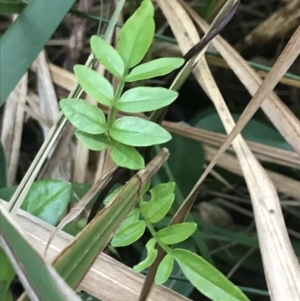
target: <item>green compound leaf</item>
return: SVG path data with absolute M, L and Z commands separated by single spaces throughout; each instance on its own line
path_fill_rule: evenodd
M 163 128 L 154 122 L 148 121 L 138 117 L 125 116 L 116 120 L 113 124 L 109 132 L 111 137 L 115 140 L 128 145 L 135 146 L 149 146 L 166 142 L 171 139 L 171 135 Z
M 171 193 L 171 194 L 161 197 L 152 198 L 149 202 L 147 202 L 142 206 L 141 211 L 142 214 L 147 221 L 151 223 L 156 223 L 158 222 L 166 216 L 170 209 L 175 198 L 174 193 Z
M 95 35 L 93 36 L 92 36 L 90 40 L 91 48 L 93 52 L 97 58 L 103 65 L 106 69 L 114 75 L 119 78 L 122 78 L 124 74 L 125 70 L 124 62 L 123 62 L 122 58 L 116 50 L 109 44 L 106 41 Z
M 140 153 L 132 146 L 127 145 L 117 142 L 116 142 L 112 148 L 110 155 L 111 155 L 111 158 L 116 165 L 130 169 L 134 170 L 138 170 L 143 168 L 145 165 L 144 159 Z
M 178 263 L 182 271 L 186 277 L 199 291 L 210 299 L 217 301 L 249 301 L 249 300 L 240 289 L 231 282 L 221 273 L 214 267 L 202 258 L 196 254 L 184 249 L 174 249 L 172 253 L 175 259 Z
M 157 249 L 154 248 L 156 243 L 155 239 L 151 238 L 146 245 L 147 253 L 147 257 L 141 262 L 137 265 L 134 266 L 133 269 L 136 272 L 140 272 L 144 270 L 149 267 L 153 263 L 156 258 L 157 254 Z
M 95 71 L 86 66 L 82 65 L 75 65 L 74 72 L 79 83 L 84 91 L 93 98 L 100 103 L 107 106 L 111 106 L 112 100 L 114 95 L 114 91 L 112 86 L 108 80 L 103 76 L 99 74 Z
M 127 83 L 128 82 L 131 82 L 148 79 L 156 77 L 165 75 L 182 66 L 184 62 L 184 58 L 160 58 L 152 61 L 141 64 L 134 68 L 125 79 Z
M 118 45 L 118 51 L 123 59 L 125 63 L 127 69 L 128 69 L 136 65 L 142 60 L 150 46 L 153 38 L 154 37 L 155 25 L 153 17 L 154 15 L 154 9 L 153 5 L 150 0 L 144 0 L 139 8 L 126 22 L 120 32 L 120 37 Z
M 75 127 L 84 132 L 91 134 L 101 134 L 105 132 L 107 127 L 105 118 L 104 114 L 100 109 L 93 105 L 86 102 L 86 101 L 79 99 L 75 99 L 69 98 L 71 99 L 62 99 L 59 103 L 61 109 L 66 117 Z
M 82 142 L 86 147 L 94 151 L 101 151 L 106 149 L 110 146 L 110 142 L 106 135 L 104 134 L 91 134 L 83 132 L 79 130 L 76 130 L 75 134 L 76 138 Z
M 155 283 L 156 285 L 160 285 L 166 282 L 170 276 L 171 273 L 173 269 L 174 262 L 174 258 L 171 254 L 167 254 L 160 263 L 155 276 Z
M 145 221 L 137 221 L 135 222 L 127 225 L 117 232 L 113 238 L 111 244 L 114 247 L 122 247 L 127 246 L 138 240 L 141 237 L 145 231 L 146 225 Z
M 178 96 L 178 92 L 164 88 L 160 87 L 137 87 L 129 90 L 124 93 L 121 97 L 116 106 L 119 110 L 130 113 L 135 113 L 152 111 L 170 105 Z
M 185 240 L 193 234 L 197 227 L 197 224 L 192 222 L 184 222 L 186 223 L 177 224 L 169 226 L 157 232 L 157 236 L 163 244 L 175 244 L 181 242 Z

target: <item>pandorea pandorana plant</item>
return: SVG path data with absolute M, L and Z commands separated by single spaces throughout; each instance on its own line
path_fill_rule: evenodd
M 119 80 L 116 91 L 106 78 L 84 65 L 75 65 L 74 70 L 77 80 L 85 92 L 101 104 L 109 108 L 107 118 L 101 109 L 80 99 L 64 99 L 60 100 L 60 106 L 67 119 L 77 128 L 75 134 L 77 138 L 91 150 L 100 151 L 108 149 L 112 160 L 119 166 L 135 170 L 143 168 L 145 164 L 142 156 L 134 147 L 144 147 L 164 143 L 171 139 L 171 135 L 159 125 L 151 121 L 136 116 L 126 116 L 116 119 L 118 110 L 127 113 L 138 113 L 154 111 L 169 105 L 177 98 L 178 92 L 160 87 L 134 87 L 124 92 L 124 87 L 126 83 L 139 81 L 167 74 L 180 67 L 184 62 L 184 58 L 161 58 L 140 64 L 151 44 L 154 36 L 155 26 L 153 17 L 154 9 L 151 1 L 145 0 L 140 7 L 125 24 L 121 30 L 117 50 L 98 36 L 92 36 L 90 42 L 93 53 L 103 66 Z
M 64 99 L 60 101 L 60 106 L 67 119 L 76 127 L 76 137 L 89 148 L 96 151 L 109 150 L 111 159 L 119 166 L 135 170 L 143 168 L 145 164 L 144 159 L 135 147 L 145 147 L 167 142 L 171 139 L 171 135 L 159 125 L 149 120 L 134 116 L 126 116 L 117 118 L 118 111 L 131 114 L 155 111 L 171 104 L 179 96 L 176 91 L 160 87 L 135 87 L 125 91 L 125 84 L 168 74 L 184 64 L 184 58 L 160 58 L 145 63 L 141 63 L 153 40 L 155 28 L 154 19 L 154 8 L 150 0 L 144 0 L 139 8 L 127 21 L 121 30 L 117 50 L 98 36 L 92 36 L 90 42 L 93 53 L 100 62 L 118 81 L 116 90 L 107 79 L 84 65 L 75 65 L 74 70 L 77 79 L 83 90 L 102 105 L 109 109 L 107 115 L 99 108 L 80 99 Z M 144 196 L 147 189 L 143 191 L 138 206 L 134 208 L 115 234 L 111 243 L 113 247 L 127 246 L 138 240 L 144 233 L 147 228 L 152 236 L 146 244 L 147 256 L 144 260 L 134 267 L 135 271 L 140 272 L 151 266 L 158 254 L 158 247 L 162 248 L 167 254 L 161 262 L 158 269 L 155 280 L 156 284 L 163 284 L 170 276 L 175 262 L 177 262 L 186 278 L 200 291 L 209 298 L 218 301 L 245 301 L 249 299 L 220 272 L 198 255 L 187 250 L 171 246 L 184 241 L 192 235 L 196 229 L 196 223 L 190 222 L 172 225 L 158 230 L 155 224 L 161 221 L 168 214 L 174 201 L 175 183 L 168 183 L 158 185 L 150 190 L 151 197 L 148 202 Z M 106 200 L 106 204 L 121 191 L 117 189 Z

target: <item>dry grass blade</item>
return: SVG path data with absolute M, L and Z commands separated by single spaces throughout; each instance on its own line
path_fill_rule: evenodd
M 255 113 L 268 95 L 274 88 L 280 79 L 294 61 L 300 52 L 299 44 L 300 38 L 300 27 L 298 27 L 287 46 L 279 58 L 261 86 L 240 117 L 234 128 L 231 131 L 226 140 L 220 148 L 214 160 L 211 161 L 211 162 L 205 171 L 202 177 L 206 177 L 206 176 L 217 162 L 218 156 L 225 152 L 226 150 L 240 132 Z
M 55 259 L 52 263 L 56 270 L 71 288 L 76 289 L 88 271 L 100 252 L 102 252 L 109 242 L 115 232 L 138 201 L 141 195 L 142 189 L 157 172 L 169 156 L 169 151 L 164 147 L 151 161 L 125 184 L 120 191 L 95 217 L 76 237 Z M 27 300 L 25 293 L 20 300 Z
M 64 88 L 68 91 L 71 91 L 73 88 L 76 82 L 76 78 L 74 74 L 69 71 L 62 68 L 56 65 L 50 63 L 49 65 L 49 69 L 51 74 L 52 79 L 55 84 L 59 85 Z
M 295 152 L 285 150 L 254 142 L 246 140 L 247 143 L 251 150 L 256 156 L 259 160 L 293 168 L 300 169 L 300 163 L 298 154 Z M 219 147 L 223 144 L 227 137 L 226 135 L 202 129 L 184 125 L 177 123 L 165 121 L 164 120 L 163 125 L 169 131 L 195 140 L 201 142 L 214 146 Z M 232 150 L 232 146 L 228 149 Z
M 297 285 L 295 279 L 299 279 L 300 275 L 300 270 L 287 233 L 278 197 L 271 181 L 263 169 L 242 139 L 239 134 L 234 141 L 230 140 L 232 143 L 240 162 L 248 188 L 250 193 L 253 206 L 262 256 L 268 285 L 271 293 L 272 300 L 298 300 L 300 297 L 300 289 Z M 264 99 L 277 83 L 279 79 L 288 68 L 298 54 L 297 44 L 299 41 L 300 29 L 298 29 L 292 37 L 290 42 L 258 91 L 256 97 L 251 101 L 262 102 Z M 208 85 L 203 87 L 211 97 L 214 102 L 225 127 L 227 132 L 233 131 L 234 125 L 232 118 L 228 113 L 225 103 L 220 102 L 218 90 L 214 89 L 210 90 Z M 174 218 L 172 222 L 179 222 L 184 219 L 192 204 L 199 190 L 200 185 L 214 165 L 217 160 L 213 160 L 205 171 L 181 208 Z M 201 64 L 201 69 L 195 69 L 195 76 L 205 82 L 205 77 L 209 77 L 208 70 L 205 65 Z M 227 148 L 221 147 L 217 154 L 221 154 Z
M 261 106 L 262 109 L 278 130 L 286 140 L 300 156 L 300 123 L 298 119 L 278 97 L 274 92 L 270 92 L 265 98 Z M 218 36 L 212 41 L 212 43 L 220 53 L 234 72 L 235 73 L 253 97 L 262 83 L 261 79 L 258 75 L 245 61 L 222 37 Z M 198 14 L 182 1 L 181 3 L 199 26 L 205 31 L 208 29 L 208 25 L 200 18 Z
M 300 193 L 300 182 L 291 178 L 282 175 L 278 173 L 272 171 L 266 170 L 270 178 L 274 184 L 277 190 L 278 191 L 295 198 L 296 200 L 299 199 Z M 222 167 L 227 170 L 238 175 L 243 176 L 243 173 L 240 166 L 239 162 L 236 158 L 231 155 L 224 153 L 220 158 L 217 163 L 218 166 Z M 205 156 L 206 160 L 211 161 L 216 156 L 217 150 L 208 146 L 204 146 L 205 152 Z
M 295 279 L 299 279 L 300 274 L 296 262 L 296 258 L 294 254 L 286 231 L 277 193 L 271 181 L 261 166 L 251 152 L 240 135 L 239 135 L 232 143 L 240 162 L 247 185 L 249 189 L 254 210 L 261 250 L 263 257 L 266 276 L 273 300 L 295 300 L 299 299 L 300 293 L 296 285 Z M 204 61 L 202 59 L 196 67 L 194 73 L 204 89 L 214 102 L 218 112 L 228 133 L 234 128 L 234 122 L 218 90 Z M 169 1 L 169 8 L 165 2 L 159 2 L 160 6 L 165 13 L 182 50 L 183 51 L 190 46 L 191 42 L 195 43 L 197 39 L 197 34 L 194 29 L 191 33 L 192 22 L 187 19 L 181 24 L 181 28 L 174 22 L 179 20 L 174 18 L 174 14 L 180 10 L 176 1 Z M 199 180 L 195 187 L 177 213 L 172 222 L 175 223 L 184 220 L 193 203 L 194 200 L 199 191 L 200 185 L 214 165 L 214 162 L 211 163 Z M 280 75 L 276 74 L 275 79 L 266 80 L 269 88 L 273 87 L 270 82 L 273 84 Z M 282 64 L 279 60 L 279 72 L 286 70 L 287 64 Z M 265 97 L 264 92 L 267 96 L 271 89 L 267 91 L 263 90 L 260 95 Z M 185 12 L 181 10 L 180 15 L 182 21 Z M 288 48 L 289 51 L 296 46 L 292 43 Z M 168 15 L 168 11 L 173 11 L 172 16 Z M 293 60 L 295 53 L 288 62 Z M 188 31 L 189 37 L 186 36 Z
M 91 200 L 97 193 L 107 182 L 110 178 L 112 172 L 109 172 L 96 181 L 93 185 L 85 195 L 75 206 L 71 208 L 70 212 L 66 215 L 55 229 L 56 230 L 52 233 L 46 246 L 45 253 L 46 254 L 48 248 L 55 236 L 65 225 L 69 223 L 81 214 L 81 213 L 87 205 Z
M 31 165 L 16 190 L 9 202 L 8 209 L 12 214 L 16 214 L 17 211 L 20 207 L 37 175 L 41 169 L 49 153 L 63 129 L 67 121 L 61 112 L 57 121 L 50 130 L 49 134 L 43 144 Z M 79 97 L 82 91 L 77 85 L 71 93 L 71 95 L 76 95 Z M 93 58 L 93 55 L 91 55 L 86 63 L 89 66 Z
M 212 55 L 208 54 L 207 56 L 206 54 L 207 63 L 208 61 L 209 65 L 216 66 L 228 69 L 232 69 L 230 67 L 223 58 L 216 57 Z M 300 84 L 299 80 L 293 79 L 285 75 L 284 77 L 280 79 L 280 83 L 292 87 L 300 88 Z M 261 70 L 257 70 L 257 74 L 262 78 L 265 78 L 268 73 L 267 71 Z M 247 64 L 251 65 L 249 63 L 249 62 Z
M 47 62 L 45 50 L 43 50 L 36 59 L 34 63 L 36 67 L 37 73 L 37 80 L 38 92 L 40 104 L 41 111 L 53 124 L 57 118 L 59 114 L 59 109 L 56 95 L 54 87 L 52 81 Z M 43 126 L 44 137 L 46 137 L 49 131 L 48 127 Z
M 39 55 L 34 63 L 37 71 L 38 100 L 40 106 L 39 115 L 47 116 L 47 119 L 51 122 L 51 126 L 47 125 L 42 126 L 44 134 L 44 137 L 47 137 L 49 130 L 54 123 L 57 119 L 59 115 L 59 111 L 58 103 L 55 91 L 47 62 L 46 53 L 44 49 Z M 56 179 L 71 180 L 71 176 L 70 167 L 72 163 L 72 158 L 69 154 L 69 146 L 67 142 L 65 142 L 65 147 L 60 151 L 60 155 L 61 163 L 56 168 L 51 171 L 51 176 L 50 174 L 46 175 L 50 178 L 55 177 Z M 51 157 L 51 151 L 48 157 Z
M 72 180 L 73 162 L 74 158 L 73 157 L 74 144 L 71 139 L 72 139 L 74 132 L 74 128 L 72 124 L 66 123 L 61 133 L 57 139 L 55 144 L 54 144 L 50 153 L 47 160 L 41 169 L 39 173 L 37 178 L 40 179 L 47 178 L 51 178 L 55 177 L 57 171 L 61 171 L 61 163 L 64 158 L 62 154 L 67 153 L 68 155 L 68 159 L 66 162 L 69 164 L 63 164 L 65 177 L 64 180 Z
M 101 300 L 112 301 L 137 300 L 145 278 L 142 274 L 135 273 L 128 267 L 114 259 L 102 252 L 95 261 L 78 288 L 85 291 Z M 56 228 L 19 209 L 16 219 L 18 223 L 25 233 L 28 240 L 39 254 L 43 255 L 45 251 L 45 247 L 50 236 Z M 153 288 L 148 301 L 188 301 L 189 299 L 179 295 L 173 291 L 163 286 L 157 286 Z M 64 232 L 59 232 L 50 246 L 47 255 L 47 260 L 51 261 L 75 238 Z
M 12 92 L 9 97 L 5 107 L 3 122 L 3 126 L 1 136 L 1 138 L 6 156 L 8 162 L 9 170 L 8 178 L 11 185 L 15 183 L 15 179 L 17 174 L 17 168 L 19 159 L 23 126 L 24 119 L 25 115 L 24 108 L 26 101 L 28 78 L 27 72 L 22 78 L 19 83 Z
M 193 68 L 197 65 L 198 61 L 201 60 L 204 53 L 208 46 L 211 39 L 221 31 L 219 30 L 226 25 L 232 17 L 238 6 L 239 2 L 238 0 L 228 0 L 214 20 L 204 36 L 202 41 L 199 42 L 199 37 L 193 44 L 189 43 L 185 43 L 185 47 L 182 52 L 185 52 L 186 63 L 173 82 L 170 89 L 177 90 L 181 87 Z M 188 39 L 188 32 L 192 31 L 197 37 L 197 33 L 190 19 L 180 5 L 175 1 L 166 2 L 161 0 L 157 0 L 157 2 L 169 23 L 174 33 L 180 33 L 179 35 L 175 35 L 179 43 L 183 40 L 181 35 Z M 143 289 L 140 296 L 140 301 L 146 300 L 149 294 L 153 284 L 155 275 L 159 264 L 166 253 L 159 247 L 157 256 L 154 262 L 149 269 Z M 160 110 L 157 110 L 151 115 L 150 120 L 156 120 L 155 116 L 160 115 Z M 201 46 L 199 50 L 197 46 Z M 185 31 L 183 34 L 183 27 Z M 185 212 L 188 214 L 189 210 Z
M 202 56 L 203 56 L 208 47 L 210 42 L 227 24 L 234 14 L 239 4 L 239 0 L 227 0 L 225 4 L 215 18 L 205 34 L 200 42 L 193 47 L 191 47 L 185 55 L 186 64 L 184 66 L 180 71 L 170 87 L 170 89 L 178 91 L 189 75 L 194 67 Z
M 55 125 L 54 124 L 49 133 L 41 148 L 35 158 L 12 197 L 9 203 L 9 211 L 14 215 L 20 207 L 24 200 L 32 184 L 42 167 L 49 153 L 63 129 L 67 121 L 61 112 Z M 118 4 L 116 9 L 109 23 L 107 30 L 103 39 L 107 39 L 112 33 L 117 20 L 118 16 L 124 5 L 125 0 L 121 0 Z M 72 91 L 69 96 L 72 97 L 79 98 L 82 92 L 82 90 L 78 84 L 77 84 Z M 86 62 L 86 66 L 91 66 L 94 58 L 93 54 L 91 53 L 88 58 Z
M 241 51 L 253 45 L 256 47 L 260 47 L 269 43 L 273 40 L 282 38 L 286 36 L 290 31 L 295 29 L 299 25 L 300 19 L 300 0 L 292 0 L 283 7 L 274 13 L 267 19 L 247 35 L 236 47 Z
M 57 270 L 71 287 L 76 288 L 94 261 L 97 255 L 104 250 L 116 230 L 138 201 L 141 195 L 142 190 L 147 183 L 157 172 L 169 156 L 169 151 L 164 147 L 146 166 L 136 174 L 125 184 L 117 195 L 112 199 L 108 205 L 104 207 L 76 237 L 74 241 L 54 260 L 53 264 Z
M 8 257 L 31 300 L 40 301 L 50 301 L 54 300 L 61 301 L 81 301 L 80 297 L 69 287 L 57 273 L 50 264 L 45 261 L 34 249 L 23 234 L 23 231 L 6 209 L 6 203 L 0 201 L 1 232 L 0 230 L 0 245 L 4 250 Z

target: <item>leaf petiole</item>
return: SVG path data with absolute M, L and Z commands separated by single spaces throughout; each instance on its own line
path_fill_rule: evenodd
M 154 239 L 167 254 L 172 254 L 173 250 L 167 245 L 161 242 L 160 238 L 157 235 L 157 233 L 152 224 L 145 219 L 146 226 L 149 231 Z
M 109 112 L 108 117 L 107 126 L 109 131 L 116 118 L 117 110 L 116 104 L 117 104 L 120 98 L 124 88 L 125 84 L 125 80 L 121 79 L 119 84 L 118 85 L 117 89 L 112 102 L 112 105 Z M 125 75 L 124 78 L 126 77 Z

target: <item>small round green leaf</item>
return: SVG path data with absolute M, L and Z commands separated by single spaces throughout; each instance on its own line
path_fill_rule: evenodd
M 90 40 L 91 48 L 93 52 L 97 58 L 103 65 L 106 69 L 114 75 L 119 78 L 122 78 L 124 74 L 125 70 L 125 68 L 124 63 L 122 58 L 116 50 L 108 43 L 104 40 L 99 37 L 99 36 L 93 35 Z
M 184 62 L 184 58 L 158 58 L 160 59 L 153 60 L 139 65 L 132 70 L 126 78 L 126 82 L 132 82 L 140 80 L 143 80 L 156 77 L 165 75 L 182 66 Z
M 193 234 L 197 227 L 197 224 L 192 222 L 184 222 L 186 223 L 177 224 L 169 226 L 157 232 L 157 236 L 160 240 L 162 243 L 170 245 L 168 244 L 175 244 L 181 242 L 185 240 Z
M 136 272 L 140 272 L 144 270 L 151 265 L 154 261 L 157 255 L 157 249 L 154 248 L 156 243 L 155 239 L 150 239 L 146 245 L 147 253 L 147 257 L 141 262 L 139 264 L 134 266 L 133 269 Z
M 170 276 L 171 272 L 172 272 L 174 263 L 174 259 L 172 255 L 171 254 L 167 254 L 160 263 L 155 276 L 155 283 L 156 285 L 160 285 L 166 282 Z
M 172 205 L 175 198 L 173 193 L 172 193 L 168 195 L 163 197 L 152 198 L 149 202 L 146 202 L 143 207 L 142 205 L 141 212 L 142 214 L 147 221 L 151 223 L 156 223 L 166 216 L 170 209 Z
M 111 158 L 116 165 L 130 169 L 134 170 L 138 170 L 143 168 L 145 165 L 144 159 L 138 151 L 132 146 L 127 145 L 117 142 L 116 142 L 112 148 L 110 155 L 111 155 Z
M 125 63 L 127 69 L 128 69 L 136 65 L 142 60 L 150 46 L 154 35 L 155 27 L 154 18 L 153 20 L 154 13 L 154 9 L 153 5 L 150 0 L 144 0 L 141 5 L 136 11 L 126 22 L 122 28 L 120 32 L 120 37 L 118 45 L 118 50 Z
M 160 87 L 137 87 L 129 90 L 124 93 L 121 97 L 117 104 L 117 108 L 122 111 L 131 113 L 146 112 L 151 111 L 167 106 L 173 102 L 178 96 L 178 92 L 164 88 Z
M 114 247 L 120 247 L 127 246 L 138 240 L 143 234 L 145 230 L 146 226 L 146 225 L 145 221 L 139 221 L 129 224 L 124 227 L 119 231 L 116 234 L 113 238 L 111 244 Z
M 62 99 L 59 103 L 61 109 L 66 117 L 75 127 L 84 132 L 92 134 L 103 134 L 106 130 L 106 122 L 104 114 L 100 109 L 93 105 L 86 102 L 86 101 L 79 99 Z
M 109 140 L 105 134 L 89 134 L 78 130 L 74 133 L 78 140 L 79 140 L 88 148 L 95 151 L 100 151 L 104 150 L 108 148 L 110 144 Z
M 214 267 L 198 255 L 187 250 L 183 249 L 174 249 L 172 253 L 175 259 L 178 263 L 182 271 L 186 277 L 194 286 L 198 290 L 203 294 L 209 298 L 215 301 L 221 301 L 225 300 L 230 301 L 249 301 L 246 295 L 236 286 L 231 282 L 221 273 Z
M 93 98 L 100 103 L 107 106 L 111 106 L 112 100 L 114 95 L 114 91 L 112 86 L 106 78 L 95 71 L 86 66 L 82 65 L 76 65 L 74 68 L 74 72 L 79 83 L 84 91 Z
M 133 146 L 149 146 L 166 142 L 171 139 L 171 135 L 163 128 L 154 122 L 148 121 L 138 117 L 125 116 L 116 120 L 113 124 L 109 132 L 113 139 L 122 143 Z

